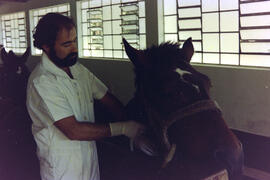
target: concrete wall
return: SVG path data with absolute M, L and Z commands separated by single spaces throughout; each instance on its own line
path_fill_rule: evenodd
M 212 96 L 219 104 L 223 110 L 225 118 L 230 127 L 236 129 L 260 135 L 269 136 L 270 138 L 270 69 L 266 68 L 252 68 L 230 67 L 203 65 L 196 65 L 195 67 L 200 71 L 208 75 L 212 81 L 213 86 L 212 91 Z M 133 65 L 129 62 L 122 62 L 113 60 L 80 59 L 80 62 L 83 64 L 99 77 L 123 103 L 127 103 L 132 96 L 134 91 L 134 82 Z M 26 3 L 7 3 L 0 6 L 0 10 L 1 14 L 36 8 L 69 2 L 74 6 L 76 1 L 72 0 L 59 0 L 55 1 L 51 0 L 43 0 L 39 1 L 35 0 L 31 0 Z M 160 35 L 162 30 L 154 32 L 147 37 L 147 45 L 158 43 L 162 41 Z M 32 69 L 39 60 L 40 57 L 36 56 L 31 56 L 28 61 L 28 66 Z M 159 14 L 158 11 L 153 11 L 153 8 L 146 8 L 152 10 L 145 13 L 147 14 L 151 14 L 151 19 L 153 14 Z M 151 28 L 155 29 L 159 26 L 155 24 L 147 27 L 147 33 Z M 74 18 L 76 16 L 75 7 L 71 7 L 71 13 Z M 146 7 L 153 7 L 151 3 L 152 1 L 147 1 Z

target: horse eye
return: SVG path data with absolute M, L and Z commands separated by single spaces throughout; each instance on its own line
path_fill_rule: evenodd
M 16 72 L 17 74 L 21 74 L 22 73 L 22 69 L 21 66 L 18 66 L 18 68 Z

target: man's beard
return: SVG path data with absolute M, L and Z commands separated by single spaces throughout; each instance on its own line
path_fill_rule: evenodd
M 54 64 L 60 68 L 69 67 L 74 65 L 77 61 L 78 53 L 74 52 L 69 54 L 64 58 L 62 59 L 57 56 L 54 48 L 52 48 L 54 47 L 50 48 L 50 51 L 49 56 L 51 60 Z

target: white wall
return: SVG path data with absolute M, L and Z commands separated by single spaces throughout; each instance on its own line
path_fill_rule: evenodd
M 264 68 L 251 68 L 231 67 L 200 65 L 196 65 L 196 68 L 200 71 L 208 75 L 212 81 L 213 86 L 212 91 L 212 96 L 220 105 L 223 110 L 225 118 L 230 127 L 240 130 L 270 137 L 270 69 Z M 134 91 L 133 77 L 134 78 L 132 63 L 128 62 L 123 62 L 108 60 L 99 60 L 79 59 L 84 64 L 109 86 L 112 91 L 123 103 L 127 103 L 132 96 Z M 71 10 L 71 14 L 76 20 L 75 5 L 75 0 L 31 0 L 26 3 L 8 3 L 0 6 L 0 14 L 8 13 L 36 8 L 69 2 L 72 4 Z M 147 32 L 152 32 L 147 38 L 147 43 L 148 45 L 160 42 L 161 37 L 160 36 L 161 31 L 157 31 L 158 25 L 154 24 L 147 27 Z M 31 56 L 28 61 L 28 65 L 32 69 L 40 58 Z M 159 11 L 152 12 L 153 9 L 145 13 L 147 14 L 159 14 Z M 147 1 L 146 7 L 152 7 L 151 1 Z M 156 22 L 155 18 L 152 22 Z M 149 17 L 153 19 L 152 15 Z

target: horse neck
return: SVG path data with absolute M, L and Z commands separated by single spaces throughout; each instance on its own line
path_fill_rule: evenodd
M 17 72 L 11 72 L 10 69 L 9 69 L 5 67 L 1 67 L 0 70 L 0 81 L 1 79 L 0 86 L 0 97 L 5 98 L 11 99 L 14 103 L 19 105 L 21 106 L 25 106 L 26 100 L 26 91 L 27 83 L 30 73 L 28 70 L 29 69 L 22 69 L 22 73 L 19 75 L 15 73 Z

